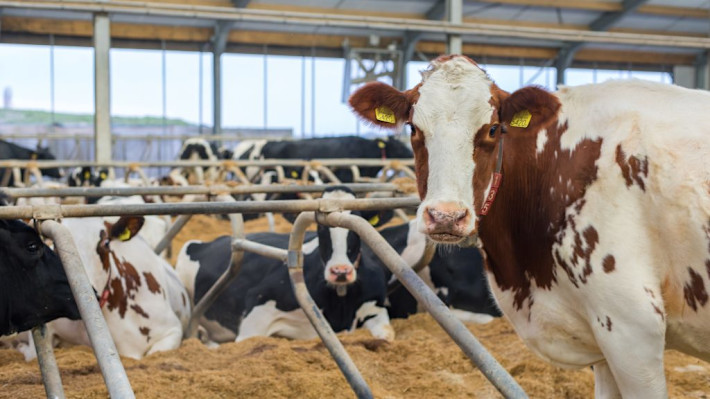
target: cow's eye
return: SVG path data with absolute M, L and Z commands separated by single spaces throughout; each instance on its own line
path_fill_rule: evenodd
M 496 130 L 497 130 L 499 125 L 495 124 L 490 127 L 489 134 L 490 137 L 494 137 L 495 135 Z
M 414 136 L 416 133 L 416 129 L 412 123 L 408 123 L 407 125 L 408 125 L 410 132 L 410 136 Z
M 34 253 L 40 250 L 40 245 L 36 242 L 32 241 L 26 244 L 26 250 L 33 253 Z

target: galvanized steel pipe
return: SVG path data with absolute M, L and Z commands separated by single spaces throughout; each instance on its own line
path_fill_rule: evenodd
M 110 396 L 114 399 L 135 398 L 134 394 L 102 313 L 93 288 L 82 265 L 79 254 L 70 232 L 66 227 L 52 220 L 41 221 L 40 229 L 43 235 L 53 240 L 56 251 L 62 262 L 74 297 L 86 328 L 91 343 Z
M 65 396 L 62 384 L 61 377 L 53 350 L 53 339 L 47 328 L 45 323 L 32 329 L 31 334 L 34 341 L 38 361 L 47 398 L 50 399 L 64 399 Z
M 181 215 L 176 218 L 175 222 L 171 225 L 169 230 L 156 246 L 154 249 L 154 252 L 159 255 L 170 245 L 173 239 L 181 230 L 187 223 L 193 215 L 189 214 Z
M 506 398 L 527 398 L 526 394 L 512 377 L 488 352 L 471 333 L 460 320 L 455 317 L 444 303 L 435 295 L 418 275 L 409 266 L 388 243 L 367 221 L 360 217 L 339 212 L 324 214 L 317 214 L 318 222 L 327 226 L 348 228 L 358 234 L 393 273 L 397 278 L 426 309 L 446 331 L 462 350 L 481 371 L 484 375 Z
M 275 193 L 321 192 L 334 184 L 324 185 L 295 185 L 287 184 L 232 186 L 220 184 L 207 186 L 160 186 L 138 187 L 77 187 L 55 188 L 2 188 L 0 191 L 12 198 L 31 197 L 56 197 L 89 196 L 95 197 L 110 196 L 158 195 L 204 195 L 221 193 L 238 194 Z M 341 186 L 346 186 L 356 193 L 361 193 L 379 191 L 397 191 L 398 187 L 394 184 L 388 183 L 349 183 L 336 185 Z
M 419 198 L 407 197 L 393 198 L 333 200 L 322 199 L 310 200 L 292 200 L 259 202 L 247 201 L 238 201 L 230 203 L 199 202 L 187 203 L 135 204 L 61 205 L 47 205 L 0 207 L 0 219 L 57 219 L 65 217 L 81 217 L 149 215 L 200 214 L 258 213 L 267 212 L 295 212 L 324 210 L 328 211 L 347 210 L 375 210 L 414 207 L 420 203 Z

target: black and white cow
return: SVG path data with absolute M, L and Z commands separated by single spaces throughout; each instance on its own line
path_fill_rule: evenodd
M 197 161 L 199 160 L 214 161 L 222 159 L 231 159 L 233 155 L 232 151 L 223 148 L 219 148 L 214 142 L 209 142 L 203 138 L 196 137 L 188 139 L 184 142 L 182 147 L 179 152 L 178 159 L 185 161 Z M 202 168 L 187 168 L 182 170 L 182 174 L 189 180 L 194 180 L 190 183 L 202 183 L 205 179 L 213 181 L 217 178 L 217 167 L 204 167 Z
M 484 272 L 482 256 L 477 248 L 439 247 L 428 265 L 421 270 L 419 274 L 459 319 L 468 322 L 484 323 L 490 321 L 495 317 L 500 317 L 501 313 L 492 297 Z M 414 265 L 421 257 L 424 252 L 427 237 L 416 228 L 416 220 L 412 222 L 383 229 L 379 232 L 388 242 L 410 265 Z M 390 318 L 405 318 L 419 311 L 417 301 L 404 287 L 401 286 L 388 294 L 388 309 Z M 363 258 L 376 263 L 376 258 L 370 249 L 363 246 Z M 384 270 L 391 283 L 395 279 L 389 270 Z
M 16 160 L 55 160 L 54 155 L 50 153 L 49 149 L 45 147 L 38 147 L 34 150 L 26 148 L 4 140 L 0 140 L 0 160 L 7 160 L 11 159 Z M 61 171 L 57 168 L 48 168 L 46 169 L 41 169 L 42 175 L 53 178 L 61 178 Z M 11 173 L 7 185 L 11 187 L 15 185 L 14 177 Z M 5 173 L 5 169 L 0 167 L 0 179 L 2 179 Z
M 360 252 L 360 238 L 346 229 L 318 225 L 317 233 L 307 233 L 303 245 L 305 282 L 311 295 L 332 327 L 336 332 L 363 327 L 368 328 L 376 339 L 394 340 L 394 335 L 385 306 L 386 288 L 385 276 L 379 264 L 365 261 Z M 208 332 L 210 339 L 218 342 L 239 341 L 255 336 L 279 336 L 296 339 L 309 339 L 315 337 L 316 333 L 298 304 L 292 289 L 287 268 L 281 261 L 245 252 L 241 270 L 238 277 L 214 303 L 200 323 Z M 197 303 L 229 265 L 231 252 L 231 237 L 225 236 L 208 243 L 190 241 L 185 244 L 178 257 L 176 268 L 192 299 Z M 246 236 L 250 240 L 280 248 L 288 248 L 288 234 L 256 233 Z M 355 198 L 350 191 L 336 186 L 325 193 L 323 198 Z
M 249 146 L 237 146 L 233 154 L 240 159 L 306 159 L 361 158 L 374 158 L 391 159 L 412 158 L 414 153 L 402 142 L 389 136 L 386 140 L 377 138 L 373 140 L 355 136 L 345 136 L 341 137 L 328 137 L 286 141 L 252 141 Z M 352 173 L 349 168 L 335 170 L 335 174 L 341 182 L 353 182 Z M 382 167 L 361 167 L 360 172 L 362 177 L 376 177 Z M 302 168 L 285 168 L 286 176 L 292 178 L 301 178 Z
M 70 288 L 60 258 L 44 243 L 35 230 L 20 220 L 0 219 L 0 288 L 0 336 L 27 330 L 60 317 L 67 317 L 75 320 L 81 318 Z M 0 206 L 6 206 L 5 197 L 0 197 Z

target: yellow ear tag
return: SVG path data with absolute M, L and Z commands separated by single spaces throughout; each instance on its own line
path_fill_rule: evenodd
M 385 106 L 380 106 L 375 109 L 375 113 L 376 119 L 380 121 L 389 123 L 394 124 L 396 123 L 396 119 L 393 111 L 389 108 Z
M 103 173 L 100 173 L 100 177 L 101 179 L 105 179 L 107 178 L 107 174 L 105 172 L 101 172 Z
M 374 226 L 378 224 L 380 220 L 379 215 L 375 215 L 369 219 L 369 223 Z
M 86 171 L 88 172 L 84 172 L 84 179 L 88 180 L 90 177 L 90 172 Z
M 380 149 L 384 149 L 386 146 L 386 144 L 382 141 L 378 141 L 377 144 Z
M 526 128 L 531 120 L 532 116 L 528 110 L 523 110 L 513 115 L 510 125 L 512 127 L 517 127 Z
M 291 177 L 294 178 L 298 178 L 298 172 L 296 171 L 292 171 L 291 173 Z
M 124 241 L 126 241 L 130 239 L 131 237 L 131 232 L 128 228 L 124 228 L 126 229 L 118 236 L 119 240 Z

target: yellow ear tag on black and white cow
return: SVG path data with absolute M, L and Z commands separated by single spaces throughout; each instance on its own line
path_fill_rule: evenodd
M 294 178 L 298 178 L 298 172 L 296 171 L 291 171 L 291 177 Z
M 517 127 L 526 128 L 529 124 L 531 120 L 532 116 L 528 110 L 523 110 L 513 115 L 513 116 L 509 126 L 513 127 Z
M 91 175 L 89 171 L 85 171 L 84 174 L 84 179 L 87 180 L 89 179 Z
M 379 223 L 380 219 L 379 215 L 374 215 L 368 220 L 369 222 L 372 226 L 376 226 Z
M 388 123 L 395 124 L 396 120 L 394 113 L 389 107 L 383 106 L 375 108 L 375 115 L 377 120 Z
M 106 172 L 101 172 L 100 174 L 100 178 L 105 180 L 107 177 L 107 176 Z
M 131 237 L 131 232 L 129 228 L 127 226 L 122 233 L 118 236 L 119 240 L 124 241 L 126 241 L 130 239 Z
M 386 146 L 385 142 L 382 141 L 378 141 L 377 144 L 380 149 L 385 149 Z

